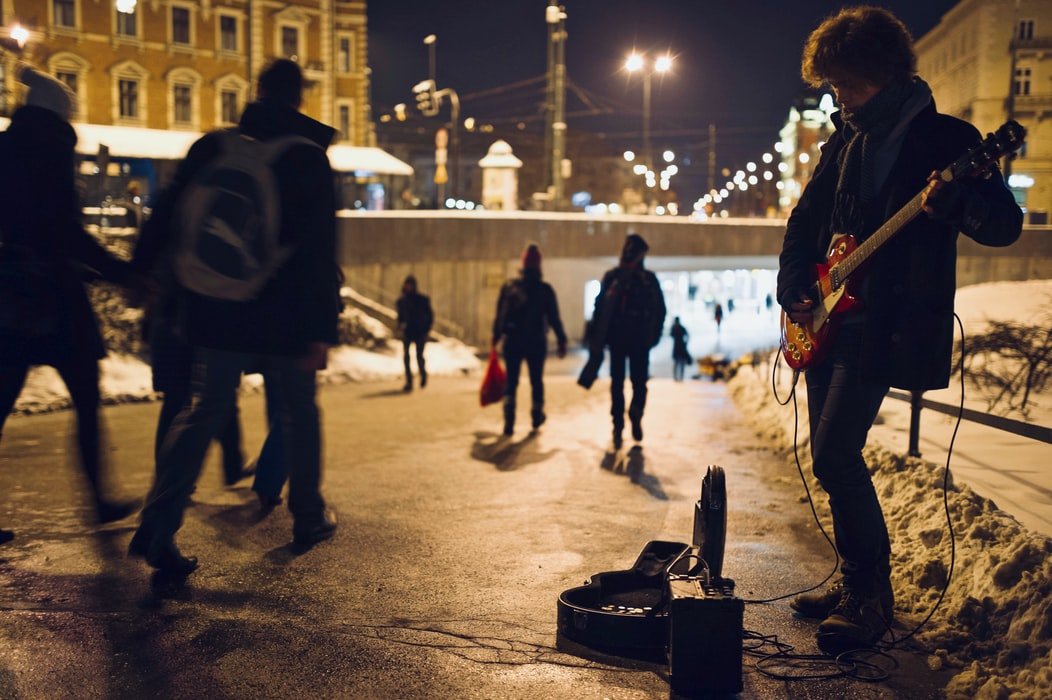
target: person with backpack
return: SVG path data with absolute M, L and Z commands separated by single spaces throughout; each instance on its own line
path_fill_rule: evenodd
M 142 521 L 129 546 L 129 555 L 144 557 L 152 567 L 174 575 L 187 575 L 197 567 L 196 558 L 183 556 L 173 541 L 209 445 L 230 415 L 242 373 L 263 366 L 264 381 L 275 386 L 290 481 L 288 505 L 294 520 L 293 534 L 296 545 L 309 546 L 333 536 L 337 525 L 321 494 L 321 429 L 316 397 L 316 372 L 326 366 L 328 347 L 337 343 L 337 322 L 340 309 L 339 272 L 335 258 L 335 194 L 333 176 L 325 151 L 336 131 L 300 112 L 305 77 L 297 63 L 279 58 L 259 75 L 257 100 L 247 106 L 236 129 L 213 132 L 196 141 L 181 164 L 170 187 L 161 195 L 137 248 L 135 262 L 147 270 L 167 250 L 179 289 L 179 323 L 193 351 L 192 396 L 174 419 L 158 452 L 156 477 L 142 513 Z
M 75 409 L 80 467 L 90 487 L 96 522 L 105 523 L 123 519 L 135 511 L 136 502 L 107 495 L 105 466 L 100 447 L 99 403 L 99 360 L 107 354 L 85 283 L 101 279 L 128 286 L 143 288 L 146 279 L 134 273 L 128 263 L 113 256 L 83 228 L 75 183 L 75 132 L 69 121 L 74 100 L 64 83 L 26 66 L 19 73 L 19 79 L 27 88 L 24 104 L 13 113 L 8 128 L 0 134 L 0 203 L 4 215 L 0 220 L 0 433 L 24 386 L 31 366 L 49 365 L 55 368 L 65 384 Z M 0 530 L 0 542 L 14 538 L 10 530 Z
M 427 379 L 424 351 L 433 322 L 433 313 L 429 297 L 419 293 L 416 279 L 412 274 L 405 278 L 402 288 L 402 293 L 396 302 L 398 330 L 403 342 L 403 352 L 405 379 L 404 391 L 411 392 L 413 387 L 413 378 L 410 357 L 410 345 L 415 344 L 415 355 L 420 378 L 420 389 L 426 387 Z
M 645 269 L 643 262 L 649 246 L 639 234 L 629 233 L 624 243 L 619 265 L 605 273 L 596 299 L 589 339 L 591 356 L 577 383 L 589 389 L 596 376 L 606 346 L 610 349 L 612 437 L 615 450 L 622 447 L 625 410 L 624 386 L 627 361 L 633 392 L 628 412 L 634 441 L 643 440 L 642 419 L 645 407 L 649 374 L 649 351 L 660 339 L 666 314 L 666 308 L 659 281 L 654 273 Z
M 523 252 L 519 277 L 504 282 L 499 295 L 493 329 L 492 345 L 496 347 L 503 339 L 503 355 L 506 367 L 506 380 L 504 398 L 504 436 L 513 436 L 516 413 L 516 397 L 522 362 L 526 361 L 531 387 L 531 423 L 534 431 L 545 422 L 543 373 L 548 347 L 547 335 L 549 326 L 556 335 L 558 357 L 566 357 L 567 337 L 559 314 L 557 298 L 553 288 L 542 280 L 541 269 L 542 254 L 536 243 L 529 243 Z

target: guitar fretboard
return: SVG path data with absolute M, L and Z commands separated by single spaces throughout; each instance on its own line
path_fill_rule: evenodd
M 923 192 L 917 194 L 870 236 L 836 266 L 840 272 L 839 279 L 844 280 L 870 257 L 873 253 L 920 213 L 922 209 Z

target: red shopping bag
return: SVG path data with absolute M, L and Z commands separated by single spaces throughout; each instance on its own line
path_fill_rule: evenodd
M 483 407 L 501 400 L 505 389 L 506 373 L 501 363 L 495 345 L 491 350 L 485 375 L 480 390 L 480 402 Z

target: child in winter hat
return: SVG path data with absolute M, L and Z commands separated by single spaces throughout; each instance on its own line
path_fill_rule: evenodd
M 25 99 L 25 106 L 35 106 L 52 111 L 64 120 L 69 121 L 71 115 L 73 102 L 71 92 L 64 84 L 51 76 L 36 70 L 28 66 L 24 66 L 19 73 L 19 80 L 28 87 Z

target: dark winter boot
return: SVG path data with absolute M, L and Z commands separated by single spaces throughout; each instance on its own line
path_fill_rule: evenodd
M 641 422 L 642 416 L 641 412 L 630 410 L 629 415 L 633 439 L 638 442 L 643 439 L 643 434 Z
M 842 590 L 841 598 L 828 617 L 819 625 L 816 636 L 817 645 L 824 653 L 834 656 L 849 650 L 869 648 L 879 641 L 886 631 L 890 623 L 883 618 L 879 595 L 865 593 L 846 586 Z
M 547 419 L 542 407 L 538 406 L 534 406 L 531 411 L 532 428 L 535 430 L 542 426 Z
M 513 436 L 515 419 L 516 407 L 514 399 L 505 398 L 503 406 L 504 416 L 504 425 L 503 434 L 508 437 Z
M 621 449 L 623 442 L 622 434 L 624 427 L 624 422 L 615 420 L 613 424 L 613 429 L 612 433 L 613 445 L 615 450 Z
M 420 388 L 422 389 L 426 387 L 428 379 L 428 374 L 421 369 L 420 376 Z
M 827 618 L 840 601 L 844 591 L 844 581 L 840 577 L 825 590 L 806 593 L 797 596 L 790 601 L 790 607 L 801 617 L 823 620 Z M 890 623 L 894 617 L 894 596 L 890 582 L 885 579 L 879 587 L 879 597 L 882 616 Z

